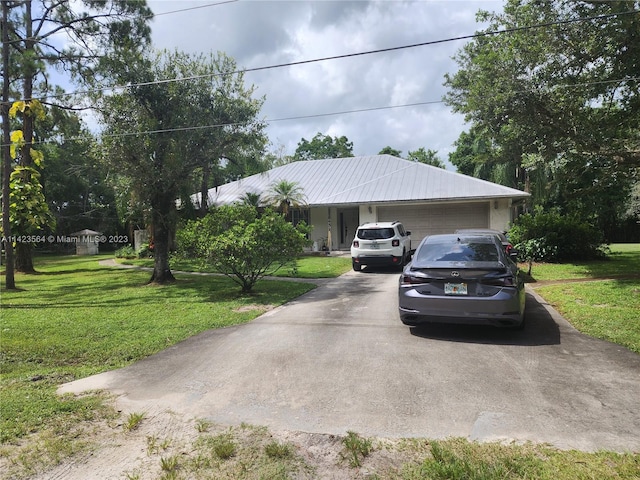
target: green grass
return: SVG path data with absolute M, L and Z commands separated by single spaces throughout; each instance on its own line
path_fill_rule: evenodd
M 637 479 L 640 471 L 640 454 L 621 454 L 609 452 L 588 453 L 576 451 L 562 451 L 543 445 L 529 443 L 522 445 L 508 445 L 497 443 L 476 443 L 457 438 L 440 441 L 406 440 L 405 449 L 414 453 L 423 460 L 413 463 L 408 463 L 403 466 L 400 475 L 386 478 L 398 478 L 404 480 L 463 480 L 534 479 L 538 480 Z
M 335 278 L 345 273 L 351 269 L 351 258 L 348 256 L 305 256 L 300 257 L 295 261 L 295 265 L 286 266 L 281 268 L 271 275 L 278 277 L 317 278 Z M 217 273 L 214 269 L 207 266 L 196 260 L 180 260 L 174 259 L 171 263 L 172 270 L 181 271 L 213 273 Z M 149 267 L 153 267 L 153 259 L 117 259 L 121 264 Z
M 150 273 L 102 267 L 98 265 L 98 259 L 108 257 L 49 257 L 36 259 L 37 275 L 16 275 L 16 284 L 22 291 L 3 291 L 1 299 L 2 313 L 0 363 L 0 429 L 2 442 L 12 442 L 25 435 L 45 428 L 68 423 L 74 419 L 93 419 L 101 399 L 94 397 L 58 397 L 54 391 L 59 384 L 123 366 L 162 350 L 178 342 L 205 330 L 246 323 L 273 305 L 279 305 L 311 289 L 312 285 L 291 282 L 267 281 L 259 283 L 251 295 L 241 295 L 238 286 L 227 278 L 178 275 L 176 284 L 162 287 L 147 285 Z
M 640 244 L 613 244 L 607 260 L 567 264 L 534 264 L 532 275 L 536 282 L 531 284 L 539 294 L 566 318 L 577 329 L 588 335 L 620 344 L 640 354 L 640 323 L 637 316 L 640 311 Z M 604 279 L 600 281 L 580 282 L 563 282 L 563 280 L 579 280 L 582 279 Z M 545 282 L 554 282 L 546 285 Z
M 556 309 L 575 327 L 582 332 L 594 337 L 599 338 L 620 344 L 635 352 L 640 354 L 640 279 L 634 280 L 603 281 L 543 286 L 535 289 L 539 294 Z
M 614 244 L 610 246 L 610 252 L 605 260 L 600 260 L 570 263 L 553 264 L 549 263 L 533 263 L 532 276 L 534 280 L 539 282 L 544 281 L 566 279 L 593 278 L 600 277 L 634 275 L 640 274 L 640 244 Z M 523 264 L 522 267 L 525 271 L 529 267 Z

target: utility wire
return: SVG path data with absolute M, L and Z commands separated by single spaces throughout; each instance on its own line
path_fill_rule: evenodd
M 349 110 L 303 115 L 270 119 L 268 118 L 264 119 L 264 123 L 269 124 L 288 121 L 327 117 L 332 116 L 403 108 L 440 104 L 444 103 L 444 100 L 437 100 L 421 102 L 355 109 Z M 152 130 L 129 132 L 117 134 L 104 134 L 100 136 L 103 138 L 118 138 L 142 135 L 148 135 L 192 131 L 228 127 L 241 126 L 246 125 L 243 123 L 224 123 L 218 124 L 201 125 Z M 549 89 L 562 88 L 574 88 L 584 86 L 600 85 L 610 83 L 618 83 L 630 81 L 639 81 L 640 77 L 627 77 L 620 79 L 603 81 L 587 82 L 570 85 L 562 85 L 551 87 Z M 66 142 L 72 141 L 90 140 L 95 137 L 81 135 L 62 139 Z M 51 143 L 50 139 L 32 142 L 31 145 L 35 145 Z M 521 91 L 513 93 L 525 93 L 525 91 Z
M 176 10 L 157 13 L 153 14 L 146 18 L 154 18 L 160 16 L 178 13 L 215 6 L 225 4 L 238 2 L 240 0 L 225 0 L 227 1 L 222 1 L 214 3 L 204 5 L 200 5 L 192 7 L 181 9 Z
M 629 11 L 584 18 L 579 18 L 519 27 L 515 27 L 502 30 L 483 32 L 437 40 L 406 45 L 326 57 L 298 61 L 243 69 L 232 72 L 206 74 L 136 83 L 125 85 L 104 87 L 83 91 L 43 96 L 40 100 L 87 94 L 104 91 L 122 90 L 130 87 L 156 85 L 181 81 L 187 81 L 224 75 L 230 75 L 261 71 L 272 69 L 288 67 L 320 62 L 389 52 L 457 41 L 529 30 L 553 26 L 584 22 L 592 20 L 606 19 L 623 15 L 640 14 L 640 10 Z

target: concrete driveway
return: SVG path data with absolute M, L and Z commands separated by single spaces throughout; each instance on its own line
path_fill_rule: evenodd
M 397 312 L 397 272 L 350 272 L 243 326 L 208 331 L 125 368 L 62 385 L 60 393 L 103 388 L 120 395 L 120 402 L 130 410 L 171 410 L 223 424 L 251 423 L 281 430 L 343 434 L 349 429 L 366 436 L 443 438 L 456 435 L 476 440 L 504 440 L 546 442 L 562 448 L 627 450 L 640 451 L 640 356 L 616 345 L 580 334 L 530 290 L 527 296 L 527 325 L 523 332 L 471 327 L 433 326 L 412 329 L 401 324 Z

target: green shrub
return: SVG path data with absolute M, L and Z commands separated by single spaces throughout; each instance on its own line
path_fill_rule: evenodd
M 115 251 L 115 257 L 117 258 L 121 258 L 132 259 L 137 258 L 137 255 L 133 247 L 129 245 L 127 245 L 120 248 Z
M 531 261 L 561 262 L 565 261 L 588 260 L 603 258 L 605 253 L 605 247 L 603 243 L 603 234 L 592 225 L 575 215 L 562 215 L 556 210 L 545 212 L 539 209 L 532 214 L 525 214 L 518 217 L 509 231 L 509 239 L 520 254 L 521 259 Z
M 143 259 L 144 258 L 152 258 L 153 256 L 153 251 L 149 243 L 143 243 L 137 253 L 137 258 Z
M 280 214 L 270 209 L 260 212 L 254 207 L 245 205 L 220 206 L 201 219 L 187 223 L 176 235 L 177 243 L 176 258 L 199 259 L 205 264 L 226 275 L 243 288 L 243 292 L 249 292 L 258 280 L 267 275 L 272 274 L 280 268 L 291 264 L 309 243 L 308 237 L 309 229 L 304 222 L 294 226 Z

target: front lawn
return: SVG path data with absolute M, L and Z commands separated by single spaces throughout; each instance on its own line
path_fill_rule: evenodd
M 59 384 L 123 366 L 150 355 L 205 330 L 249 322 L 272 306 L 280 305 L 312 289 L 313 285 L 282 281 L 266 281 L 258 283 L 252 295 L 241 295 L 238 285 L 225 277 L 207 277 L 177 274 L 178 283 L 161 287 L 146 284 L 150 277 L 148 272 L 115 269 L 98 265 L 98 260 L 105 257 L 69 257 L 36 258 L 37 275 L 16 275 L 16 284 L 22 291 L 2 291 L 2 317 L 0 379 L 0 429 L 2 442 L 13 441 L 26 434 L 40 430 L 63 416 L 85 416 L 88 399 L 59 399 L 54 392 Z
M 640 354 L 640 323 L 639 319 L 640 305 L 640 244 L 613 244 L 611 248 L 611 253 L 606 260 L 566 264 L 534 264 L 532 274 L 534 282 L 529 284 L 574 326 L 585 334 L 620 344 Z
M 296 259 L 294 264 L 285 266 L 270 275 L 282 277 L 307 278 L 335 278 L 345 273 L 351 269 L 351 256 L 346 256 L 302 255 Z M 205 273 L 218 273 L 211 267 L 203 264 L 198 260 L 174 259 L 170 262 L 172 271 L 200 272 Z M 120 263 L 127 265 L 131 265 L 148 268 L 153 267 L 153 259 L 115 259 Z
M 557 280 L 633 275 L 640 275 L 640 244 L 612 244 L 606 259 L 571 263 L 534 263 L 532 269 L 532 277 L 537 282 Z M 529 266 L 523 264 L 522 269 L 526 271 Z

